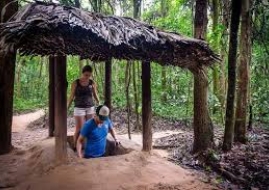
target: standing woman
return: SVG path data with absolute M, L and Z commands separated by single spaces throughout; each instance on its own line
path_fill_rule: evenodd
M 92 67 L 88 65 L 85 65 L 82 70 L 82 74 L 80 78 L 75 80 L 72 84 L 71 89 L 71 93 L 67 104 L 67 108 L 68 110 L 73 100 L 75 105 L 74 110 L 75 125 L 76 125 L 74 136 L 74 145 L 76 145 L 77 139 L 79 135 L 79 132 L 83 125 L 85 121 L 90 119 L 94 117 L 95 112 L 94 101 L 95 99 L 97 106 L 99 103 L 99 99 L 97 94 L 97 90 L 96 83 L 91 79 L 92 75 Z

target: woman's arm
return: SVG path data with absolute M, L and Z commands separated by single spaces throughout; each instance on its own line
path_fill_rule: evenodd
M 99 104 L 99 99 L 97 91 L 97 86 L 95 82 L 94 81 L 92 87 L 93 85 L 93 95 L 95 100 L 98 106 Z
M 73 100 L 74 100 L 76 85 L 77 85 L 75 81 L 72 83 L 71 90 L 71 91 L 67 104 L 67 109 L 69 109 L 69 107 L 70 107 Z

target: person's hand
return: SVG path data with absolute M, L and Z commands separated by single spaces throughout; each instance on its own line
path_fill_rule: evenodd
M 116 146 L 120 145 L 121 144 L 120 141 L 121 140 L 115 139 Z

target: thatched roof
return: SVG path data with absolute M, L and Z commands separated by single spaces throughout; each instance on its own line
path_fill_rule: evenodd
M 173 65 L 188 68 L 195 68 L 201 65 L 210 65 L 217 57 L 204 41 L 185 37 L 179 34 L 172 33 L 161 31 L 149 25 L 130 18 L 114 16 L 107 16 L 100 14 L 84 11 L 73 7 L 69 7 L 51 3 L 35 2 L 25 6 L 12 17 L 9 22 L 0 24 L 0 48 L 5 52 L 12 51 L 17 48 L 22 55 L 42 55 L 42 56 L 55 54 L 78 55 L 82 57 L 97 61 L 103 61 L 111 58 L 133 60 L 148 60 L 157 62 L 164 65 Z

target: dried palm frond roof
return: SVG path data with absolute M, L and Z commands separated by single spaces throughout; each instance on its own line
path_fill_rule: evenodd
M 82 57 L 96 61 L 103 61 L 111 58 L 133 60 L 145 60 L 154 61 L 164 65 L 172 65 L 187 68 L 195 68 L 204 65 L 209 65 L 219 58 L 208 46 L 204 41 L 186 37 L 179 34 L 162 31 L 155 28 L 145 23 L 127 17 L 109 16 L 85 11 L 72 7 L 64 6 L 52 3 L 35 2 L 25 6 L 20 10 L 6 23 L 0 24 L 0 48 L 5 52 L 12 51 L 17 48 L 22 55 L 41 55 L 41 56 L 58 54 L 69 55 L 78 55 Z

